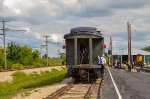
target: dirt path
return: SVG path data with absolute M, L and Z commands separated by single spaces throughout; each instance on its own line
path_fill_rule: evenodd
M 0 72 L 0 82 L 5 82 L 6 81 L 10 82 L 14 79 L 13 78 L 11 75 L 17 71 L 26 72 L 24 73 L 29 74 L 35 72 L 39 73 L 45 71 L 51 71 L 52 69 L 63 70 L 61 69 L 65 68 L 65 66 L 54 66 L 56 67 L 51 67 L 37 68 L 32 69 L 20 70 L 12 71 L 4 72 Z

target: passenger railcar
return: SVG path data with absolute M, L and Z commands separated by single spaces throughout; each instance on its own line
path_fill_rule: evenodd
M 97 79 L 100 75 L 100 68 L 101 68 L 98 64 L 98 55 L 101 56 L 104 52 L 103 43 L 104 45 L 104 38 L 100 31 L 97 31 L 97 29 L 93 27 L 78 27 L 76 28 L 72 28 L 68 34 L 64 35 L 64 37 L 66 45 L 66 66 L 68 69 L 67 76 L 71 76 L 72 77 L 77 81 L 82 80 L 86 80 L 91 81 L 89 80 Z

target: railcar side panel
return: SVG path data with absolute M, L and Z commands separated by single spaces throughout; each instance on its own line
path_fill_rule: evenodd
M 101 56 L 102 56 L 103 51 L 102 47 L 103 43 L 103 39 L 101 38 L 102 39 L 98 38 L 94 38 L 93 40 L 92 38 L 92 43 L 93 47 L 92 45 L 93 49 L 93 56 L 92 61 L 93 65 L 97 65 L 98 63 L 98 55 Z
M 74 39 L 66 39 L 66 46 L 67 44 L 66 49 L 66 65 L 69 66 L 74 64 Z

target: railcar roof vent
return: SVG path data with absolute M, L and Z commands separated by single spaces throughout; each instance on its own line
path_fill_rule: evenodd
M 70 31 L 71 34 L 84 34 L 87 33 L 85 34 L 93 33 L 97 32 L 97 29 L 93 27 L 78 27 L 76 28 L 72 28 Z

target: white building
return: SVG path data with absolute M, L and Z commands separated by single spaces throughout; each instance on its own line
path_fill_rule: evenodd
M 132 62 L 136 61 L 135 60 L 136 55 L 140 54 L 143 55 L 144 61 L 147 65 L 150 65 L 150 52 L 148 52 L 146 51 L 133 48 L 132 48 L 131 52 L 132 58 Z M 124 49 L 120 50 L 115 50 L 112 52 L 114 59 L 120 60 L 121 62 L 121 63 L 129 61 L 128 60 L 128 49 Z

